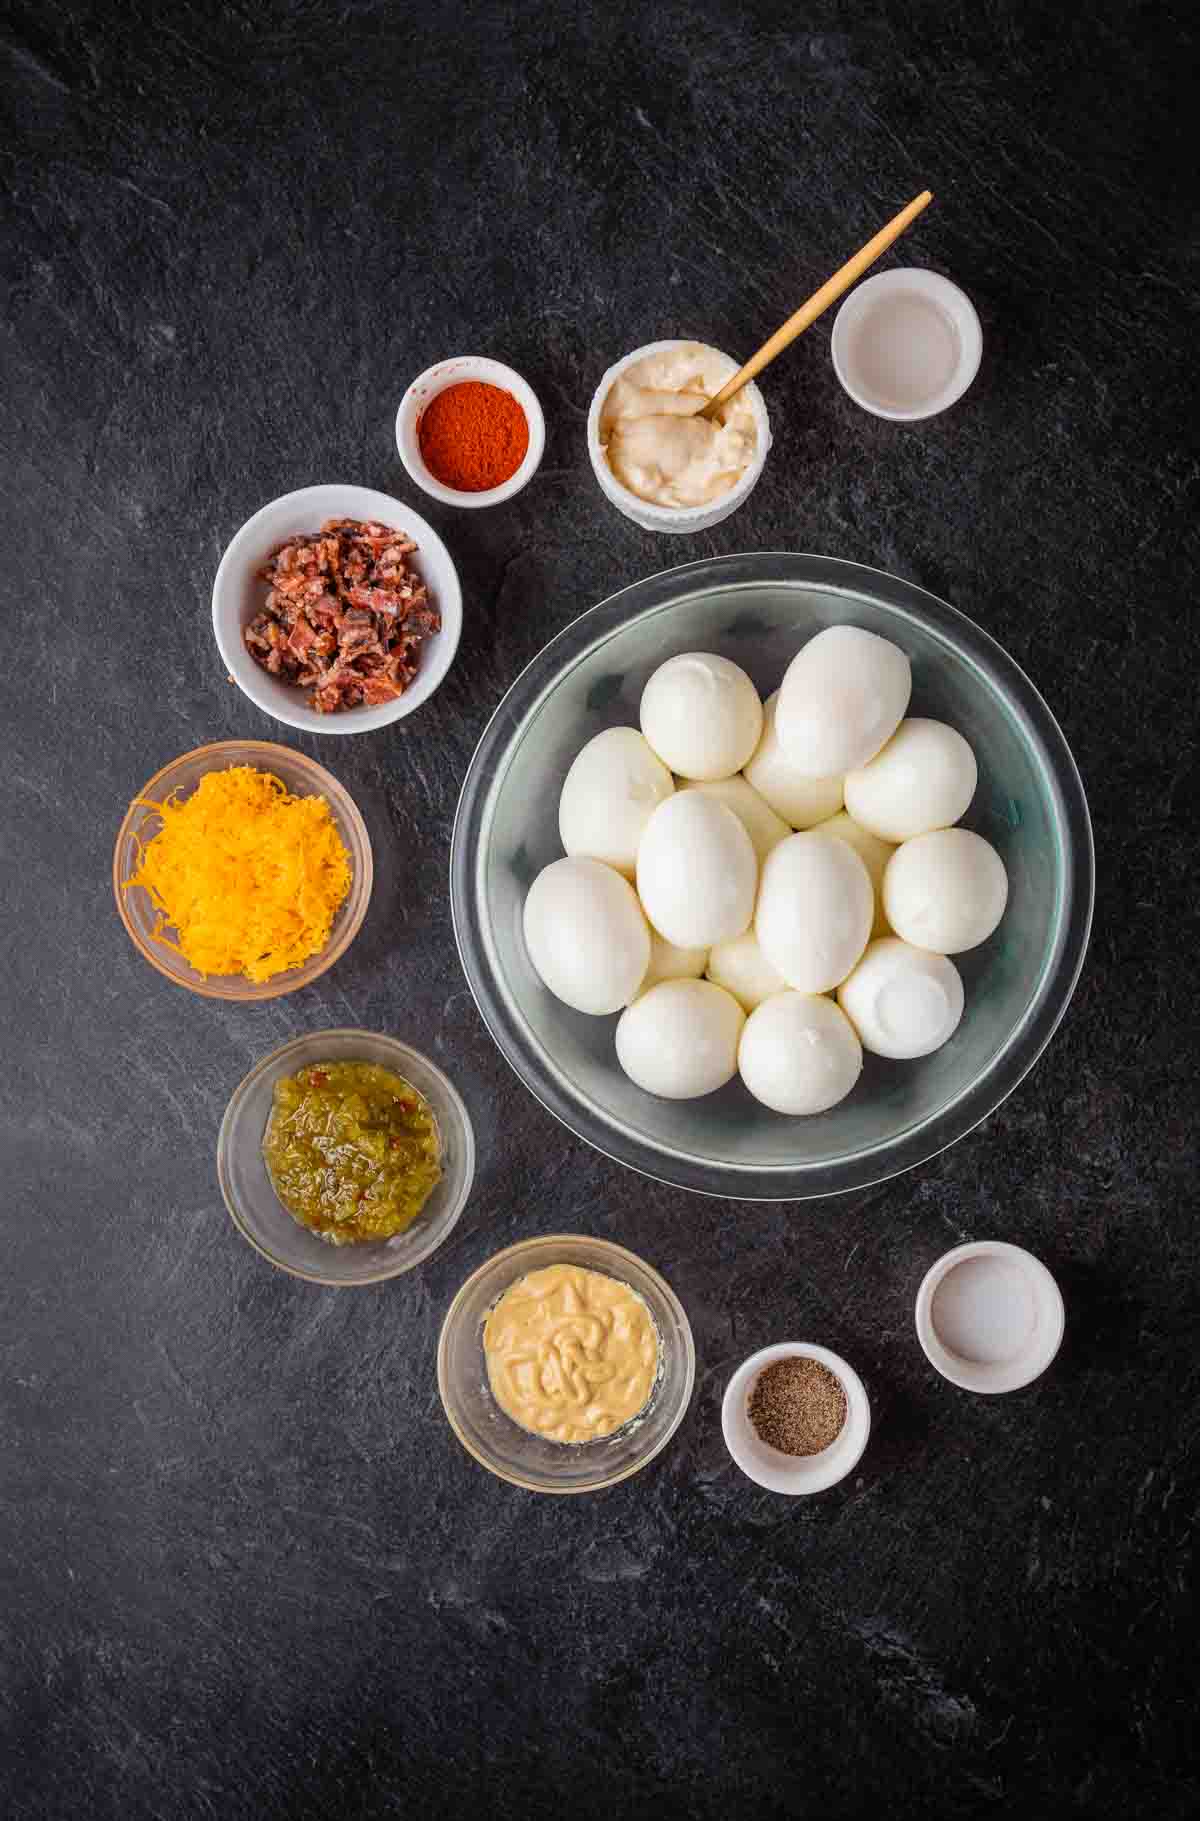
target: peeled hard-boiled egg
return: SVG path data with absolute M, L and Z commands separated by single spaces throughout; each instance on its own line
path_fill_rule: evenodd
M 709 1094 L 728 1082 L 737 1070 L 738 1042 L 746 1016 L 732 995 L 706 980 L 673 979 L 663 982 L 638 998 L 621 1016 L 616 1029 L 617 1058 L 625 1072 L 641 1089 L 667 1099 L 687 1099 Z
M 763 729 L 757 748 L 743 769 L 745 779 L 767 803 L 771 809 L 794 829 L 805 829 L 822 822 L 841 808 L 843 801 L 843 782 L 841 774 L 825 777 L 809 777 L 802 774 L 784 752 L 779 740 L 776 717 L 780 691 L 776 691 L 764 704 Z
M 650 959 L 651 939 L 647 922 L 632 886 L 618 872 L 592 859 L 567 857 L 549 864 L 536 878 L 525 900 L 523 921 L 526 946 L 532 966 L 550 991 L 576 1010 L 597 1016 L 615 1012 L 630 1002 L 639 989 Z
M 758 743 L 762 726 L 762 703 L 750 678 L 741 668 L 719 655 L 687 652 L 666 661 L 649 677 L 639 705 L 642 733 L 663 763 L 683 778 L 700 781 L 723 779 L 741 770 Z
M 865 767 L 849 772 L 845 780 L 846 810 L 856 822 L 883 840 L 900 843 L 930 831 L 951 826 L 965 814 L 977 786 L 977 765 L 970 745 L 957 730 L 942 722 L 918 717 L 905 719 L 879 753 Z
M 848 1018 L 831 999 L 788 990 L 764 1001 L 746 1020 L 738 1050 L 738 1067 L 746 1087 L 756 1099 L 779 1113 L 807 1116 L 824 1111 L 841 1101 L 855 1086 L 862 1068 L 862 1048 Z
M 833 836 L 815 830 L 796 834 L 772 850 L 763 866 L 754 929 L 763 956 L 791 987 L 804 994 L 821 994 L 839 985 L 858 961 L 867 945 L 875 910 L 874 895 L 866 865 L 852 847 Z M 667 803 L 655 816 L 672 806 Z
M 668 942 L 652 929 L 650 961 L 639 991 L 639 995 L 665 980 L 679 978 L 697 978 L 704 974 L 710 951 L 703 947 L 681 948 Z
M 882 905 L 882 880 L 887 863 L 896 850 L 895 845 L 879 838 L 858 824 L 849 814 L 842 812 L 819 825 L 819 832 L 835 836 L 853 847 L 863 861 L 870 876 L 875 897 L 875 912 L 871 932 L 872 938 L 890 933 Z
M 698 791 L 722 803 L 738 817 L 750 837 L 760 864 L 771 849 L 793 831 L 740 774 L 723 780 L 700 783 L 682 782 L 681 789 Z
M 578 753 L 566 775 L 559 800 L 559 830 L 566 854 L 597 859 L 633 879 L 637 849 L 644 827 L 656 805 L 674 793 L 674 783 L 669 771 L 656 756 L 643 736 L 634 728 L 619 725 L 596 734 Z
M 951 955 L 973 948 L 987 939 L 1002 919 L 1007 900 L 1007 872 L 999 854 L 985 839 L 965 829 L 949 828 L 925 833 L 899 846 L 886 868 L 883 887 L 884 911 L 896 935 L 915 946 Z
M 776 731 L 785 756 L 801 775 L 814 778 L 846 773 L 868 763 L 898 728 L 911 695 L 911 666 L 905 653 L 890 641 L 852 625 L 829 626 L 810 640 L 792 661 L 781 684 L 776 712 Z
M 856 968 L 837 990 L 837 1002 L 851 1021 L 865 1050 L 892 1059 L 911 1059 L 932 1053 L 950 1039 L 958 1025 L 964 1008 L 964 989 L 958 970 L 945 955 L 918 948 L 898 938 L 890 937 L 872 942 Z
M 754 1010 L 762 1001 L 784 990 L 787 983 L 766 960 L 752 930 L 730 941 L 715 945 L 710 951 L 705 972 L 708 978 L 734 995 L 747 1012 Z
M 647 917 L 659 934 L 678 947 L 708 947 L 742 933 L 749 925 L 754 909 L 759 867 L 751 840 L 738 818 L 726 806 L 697 791 L 679 791 L 658 806 L 648 821 L 637 854 L 637 889 Z

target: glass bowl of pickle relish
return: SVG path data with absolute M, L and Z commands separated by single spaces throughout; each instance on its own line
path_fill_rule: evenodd
M 474 1169 L 474 1140 L 470 1118 L 460 1096 L 441 1070 L 419 1052 L 394 1037 L 342 1028 L 295 1038 L 260 1061 L 241 1082 L 229 1102 L 218 1139 L 218 1177 L 227 1207 L 240 1232 L 269 1262 L 295 1275 L 328 1285 L 372 1284 L 402 1273 L 428 1257 L 452 1230 L 469 1195 Z

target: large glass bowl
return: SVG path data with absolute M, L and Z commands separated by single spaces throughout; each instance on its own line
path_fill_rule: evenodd
M 604 1153 L 648 1175 L 691 1190 L 740 1199 L 794 1200 L 860 1188 L 923 1162 L 968 1132 L 1009 1094 L 1042 1052 L 1066 1009 L 1081 969 L 1093 910 L 1094 850 L 1083 785 L 1061 730 L 1030 680 L 991 638 L 958 611 L 910 583 L 857 564 L 810 555 L 761 552 L 699 561 L 638 582 L 586 613 L 550 642 L 514 683 L 485 731 L 466 775 L 455 824 L 451 863 L 452 910 L 462 963 L 481 1012 L 498 1046 L 526 1085 L 566 1126 Z M 969 739 L 978 760 L 980 784 L 964 822 L 997 846 L 1009 872 L 1007 914 L 988 943 L 956 958 L 967 989 L 967 1010 L 952 1041 L 916 1063 L 869 1057 L 853 1094 L 822 1116 L 788 1119 L 756 1103 L 738 1080 L 702 1100 L 670 1102 L 647 1095 L 621 1072 L 614 1051 L 615 1018 L 591 1018 L 569 1009 L 544 989 L 530 965 L 522 937 L 522 901 L 539 870 L 561 854 L 555 809 L 564 775 L 583 742 L 612 724 L 637 724 L 640 692 L 654 667 L 688 649 L 718 652 L 745 667 L 765 697 L 805 639 L 836 622 L 855 624 L 896 641 L 913 661 L 912 712 L 948 721 Z
M 574 1494 L 602 1490 L 639 1471 L 658 1455 L 674 1435 L 687 1411 L 695 1380 L 695 1352 L 691 1328 L 681 1303 L 661 1276 L 634 1253 L 603 1239 L 579 1235 L 554 1235 L 523 1241 L 493 1256 L 464 1282 L 445 1317 L 438 1348 L 438 1383 L 446 1415 L 461 1443 L 481 1465 L 500 1477 L 529 1490 L 554 1494 Z M 611 1435 L 584 1444 L 563 1444 L 521 1427 L 504 1413 L 491 1392 L 482 1341 L 483 1325 L 493 1306 L 512 1285 L 528 1273 L 557 1264 L 575 1265 L 610 1276 L 633 1287 L 647 1305 L 658 1333 L 660 1348 L 659 1374 L 644 1411 Z

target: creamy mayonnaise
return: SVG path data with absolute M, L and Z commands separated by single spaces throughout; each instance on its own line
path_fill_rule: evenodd
M 734 488 L 755 458 L 758 429 L 753 409 L 744 389 L 727 404 L 713 423 L 696 415 L 735 370 L 719 350 L 694 342 L 648 355 L 625 369 L 614 382 L 602 407 L 599 424 L 600 443 L 613 474 L 629 490 L 652 504 L 681 508 L 706 505 Z
M 659 1360 L 658 1332 L 648 1306 L 629 1286 L 600 1272 L 561 1263 L 532 1272 L 512 1285 L 493 1308 L 484 1327 L 483 1346 L 491 1388 L 501 1408 L 518 1424 L 557 1442 L 578 1443 L 609 1435 L 643 1410 L 654 1386 Z

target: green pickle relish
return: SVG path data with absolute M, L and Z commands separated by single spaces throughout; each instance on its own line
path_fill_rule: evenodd
M 395 1073 L 371 1062 L 317 1062 L 275 1083 L 272 1110 L 263 1139 L 263 1155 L 273 1187 L 285 1208 L 297 1221 L 334 1245 L 382 1241 L 405 1231 L 416 1219 L 441 1176 L 439 1134 L 432 1109 L 417 1089 Z

